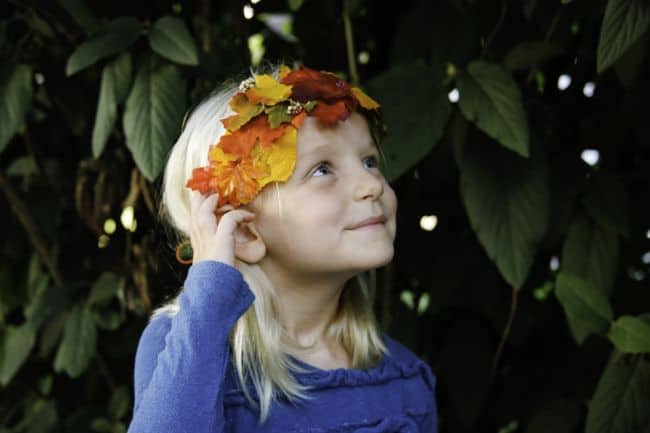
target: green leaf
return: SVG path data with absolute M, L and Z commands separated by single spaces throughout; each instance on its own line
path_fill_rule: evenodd
M 72 378 L 77 378 L 85 371 L 89 363 L 95 354 L 96 348 L 97 331 L 92 317 L 91 310 L 86 307 L 84 303 L 78 303 L 68 313 L 64 329 L 63 339 L 58 349 L 54 363 L 54 368 L 56 372 L 60 372 L 64 371 Z
M 600 37 L 597 50 L 597 70 L 598 75 L 618 60 L 630 47 L 637 40 L 647 31 L 650 21 L 650 3 L 644 0 L 609 0 L 607 4 L 601 28 Z
M 492 143 L 468 139 L 459 141 L 454 148 L 460 174 L 460 187 L 462 198 L 470 223 L 480 242 L 489 257 L 496 265 L 504 279 L 515 289 L 519 289 L 523 286 L 534 260 L 538 246 L 547 230 L 550 210 L 548 171 L 543 148 L 540 143 L 531 148 L 532 153 L 529 158 L 523 158 Z
M 63 310 L 66 306 L 70 298 L 73 291 L 73 287 L 64 283 L 64 286 L 58 288 L 54 286 L 50 285 L 43 286 L 39 288 L 31 299 L 29 304 L 25 306 L 24 313 L 28 323 L 35 329 L 39 329 L 42 324 L 48 321 L 54 316 Z
M 650 352 L 650 324 L 637 317 L 629 316 L 622 316 L 613 323 L 608 333 L 608 337 L 619 351 L 626 353 L 645 353 Z
M 650 362 L 643 355 L 625 355 L 615 350 L 612 354 L 589 405 L 586 422 L 586 433 L 626 433 L 647 432 L 650 419 L 648 415 L 648 401 L 650 401 Z
M 87 300 L 88 305 L 91 306 L 98 304 L 105 304 L 118 294 L 119 289 L 124 283 L 124 279 L 111 272 L 103 272 L 98 278 L 93 285 Z
M 560 268 L 564 272 L 579 276 L 586 280 L 588 284 L 598 290 L 609 298 L 613 291 L 617 271 L 619 254 L 619 241 L 615 233 L 607 226 L 599 225 L 582 215 L 577 214 L 572 220 L 565 240 L 562 249 Z
M 302 5 L 304 1 L 305 0 L 288 0 L 288 5 L 292 12 L 293 11 L 297 11 Z
M 575 327 L 583 328 L 590 332 L 597 334 L 604 334 L 608 329 L 613 318 L 613 312 L 608 300 L 603 293 L 592 286 L 582 278 L 565 272 L 560 272 L 557 277 L 555 293 L 564 310 L 568 320 L 569 325 L 578 343 L 582 344 L 587 335 L 576 335 Z
M 181 64 L 196 66 L 199 62 L 198 55 L 198 50 L 193 38 L 185 24 L 181 19 L 171 16 L 165 16 L 158 19 L 151 28 L 149 35 L 149 43 L 154 52 L 168 59 Z
M 382 148 L 386 157 L 386 165 L 383 171 L 387 179 L 392 182 L 412 168 L 431 151 L 442 136 L 450 111 L 447 93 L 442 84 L 443 76 L 435 73 L 427 66 L 419 60 L 408 64 L 398 66 L 376 77 L 367 83 L 368 94 L 380 103 L 388 129 Z M 403 91 L 406 82 L 411 91 Z
M 99 26 L 99 22 L 84 0 L 58 0 L 59 3 L 66 11 L 88 34 L 93 34 Z
M 509 51 L 504 58 L 504 66 L 510 71 L 526 69 L 536 64 L 540 64 L 557 56 L 564 52 L 563 48 L 559 45 L 543 41 L 523 41 Z
M 27 325 L 19 326 L 10 325 L 5 327 L 0 335 L 0 384 L 5 387 L 11 380 L 27 358 L 34 344 L 36 336 L 35 331 L 32 327 Z
M 58 416 L 56 406 L 56 402 L 52 400 L 39 399 L 27 406 L 25 415 L 21 422 L 17 425 L 13 431 L 17 431 L 29 433 L 50 433 L 56 425 L 58 421 Z
M 120 312 L 114 310 L 106 309 L 101 309 L 99 310 L 92 310 L 92 315 L 96 325 L 101 328 L 106 330 L 113 331 L 117 329 L 124 322 L 124 318 Z
M 461 70 L 457 76 L 457 82 L 459 93 L 459 106 L 461 111 L 467 119 L 474 123 L 484 132 L 507 148 L 525 157 L 529 157 L 529 131 L 526 113 L 523 106 L 519 89 L 512 77 L 500 65 L 479 61 L 474 61 L 469 64 L 466 72 Z
M 117 105 L 123 103 L 126 97 L 131 83 L 132 69 L 132 63 L 130 53 L 123 53 L 114 60 L 106 65 L 103 69 L 98 103 L 92 137 L 92 148 L 94 158 L 99 158 L 105 146 L 107 140 L 114 126 L 117 115 Z
M 574 432 L 581 421 L 583 414 L 582 403 L 574 400 L 558 399 L 560 400 L 552 400 L 542 403 L 542 406 L 537 409 L 526 429 L 524 433 L 546 433 L 550 432 L 557 433 L 570 433 Z
M 168 153 L 179 133 L 184 112 L 186 108 L 186 84 L 176 67 L 170 64 L 159 65 L 153 57 L 144 62 L 137 73 L 134 84 L 126 102 L 125 111 L 123 120 L 127 146 L 133 155 L 136 164 L 148 180 L 153 181 L 161 171 Z
M 2 101 L 0 105 L 0 123 L 2 126 L 0 129 L 0 152 L 4 151 L 7 145 L 22 124 L 31 105 L 33 89 L 32 86 L 32 70 L 30 66 L 24 65 L 17 65 L 12 67 L 4 66 L 0 72 L 0 97 Z
M 124 417 L 127 413 L 130 406 L 130 391 L 128 387 L 124 385 L 119 385 L 121 386 L 117 387 L 110 400 L 108 408 L 108 413 L 110 417 L 114 420 L 118 420 Z
M 629 239 L 630 235 L 629 225 L 627 192 L 622 182 L 618 179 L 611 175 L 596 174 L 591 177 L 588 186 L 586 193 L 582 201 L 587 211 L 601 226 L 611 228 L 622 236 Z
M 77 47 L 68 60 L 66 67 L 66 75 L 70 76 L 102 59 L 124 51 L 128 48 L 136 41 L 140 34 L 141 30 L 141 24 L 135 17 L 122 17 L 112 21 L 106 26 L 104 30 L 93 36 L 88 40 Z

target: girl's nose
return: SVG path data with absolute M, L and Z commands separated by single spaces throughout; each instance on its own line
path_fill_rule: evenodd
M 382 176 L 379 174 L 370 172 L 367 168 L 363 167 L 358 175 L 356 185 L 355 198 L 360 199 L 365 199 L 369 196 L 375 199 L 381 196 L 384 188 Z

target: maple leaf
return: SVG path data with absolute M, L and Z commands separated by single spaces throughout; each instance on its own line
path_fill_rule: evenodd
M 292 85 L 291 98 L 303 103 L 316 99 L 320 99 L 324 101 L 328 102 L 351 95 L 350 90 L 350 85 L 333 74 L 320 72 L 304 66 L 291 72 L 282 79 L 280 83 Z
M 240 92 L 235 95 L 230 102 L 229 105 L 237 114 L 233 115 L 221 120 L 222 123 L 228 131 L 234 132 L 251 119 L 261 113 L 265 106 L 261 104 L 252 104 L 248 99 L 245 94 Z
M 291 86 L 283 84 L 277 81 L 269 75 L 264 74 L 255 76 L 256 85 L 246 91 L 246 96 L 250 103 L 257 104 L 274 105 L 279 102 L 285 100 L 290 95 L 292 90 Z

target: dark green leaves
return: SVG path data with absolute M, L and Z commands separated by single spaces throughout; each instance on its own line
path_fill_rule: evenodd
M 34 344 L 36 335 L 34 329 L 29 326 L 17 326 L 9 325 L 2 330 L 0 334 L 0 383 L 3 387 L 8 384 L 22 364 L 24 363 Z
M 93 36 L 88 40 L 77 47 L 68 60 L 66 67 L 66 74 L 70 76 L 83 69 L 95 63 L 99 60 L 121 52 L 125 50 L 134 43 L 139 36 L 141 31 L 141 24 L 136 18 L 130 17 L 123 17 L 112 21 L 104 30 Z
M 388 127 L 388 131 L 383 147 L 387 160 L 384 174 L 389 181 L 395 180 L 424 157 L 440 139 L 449 115 L 450 109 L 445 90 L 442 84 L 442 77 L 419 60 L 407 65 L 401 65 L 384 73 L 367 83 L 368 93 L 379 101 Z
M 597 72 L 601 73 L 615 62 L 627 51 L 630 46 L 646 32 L 650 23 L 650 3 L 644 0 L 609 0 L 605 12 L 602 24 L 598 46 L 597 57 Z
M 513 288 L 520 289 L 524 283 L 534 259 L 538 245 L 547 229 L 549 213 L 549 190 L 547 169 L 542 147 L 537 145 L 529 158 L 523 158 L 490 143 L 468 141 L 457 148 L 456 157 L 460 172 L 460 185 L 462 197 L 471 225 L 481 244 L 504 278 Z
M 149 37 L 149 42 L 152 49 L 161 56 L 178 63 L 188 65 L 198 65 L 198 50 L 194 41 L 189 31 L 184 23 L 181 19 L 170 16 L 166 16 L 157 20 L 150 30 Z
M 556 282 L 556 295 L 563 307 L 565 312 L 571 329 L 579 343 L 586 337 L 586 333 L 577 335 L 576 329 L 584 329 L 589 332 L 597 334 L 602 334 L 606 332 L 613 318 L 613 312 L 608 300 L 603 293 L 595 288 L 582 278 L 571 274 L 561 272 L 558 276 Z
M 18 65 L 14 66 L 5 66 L 0 69 L 0 97 L 2 101 L 0 105 L 0 123 L 2 126 L 0 129 L 0 153 L 4 150 L 9 141 L 19 129 L 31 104 L 32 96 L 32 70 L 30 66 L 24 65 Z
M 650 352 L 650 320 L 631 316 L 622 316 L 615 321 L 609 331 L 608 337 L 621 352 L 630 353 L 645 353 Z
M 76 304 L 68 313 L 64 327 L 63 338 L 56 355 L 54 363 L 54 368 L 56 372 L 61 372 L 65 371 L 70 377 L 74 378 L 78 377 L 84 372 L 95 353 L 96 349 L 97 331 L 90 309 L 82 302 Z
M 630 356 L 614 351 L 597 386 L 594 396 L 590 403 L 586 423 L 586 433 L 646 433 L 650 425 L 650 414 L 647 410 L 647 403 L 650 399 L 650 361 L 639 355 Z
M 96 159 L 101 155 L 107 140 L 114 126 L 117 115 L 117 105 L 123 103 L 126 97 L 131 83 L 132 69 L 132 63 L 130 53 L 124 53 L 106 65 L 103 70 L 102 75 L 98 105 L 92 137 L 92 145 L 93 155 Z
M 529 156 L 529 132 L 527 119 L 523 106 L 519 89 L 511 77 L 501 66 L 481 61 L 472 61 L 465 71 L 458 72 L 457 81 L 460 96 L 459 103 L 460 109 L 466 118 L 474 123 L 484 132 L 507 148 L 525 157 Z
M 126 137 L 126 145 L 132 153 L 136 164 L 148 180 L 153 181 L 161 171 L 168 152 L 172 146 L 179 132 L 186 105 L 186 84 L 178 70 L 174 65 L 164 64 L 152 56 L 143 62 L 136 76 L 133 86 L 126 102 L 123 124 Z

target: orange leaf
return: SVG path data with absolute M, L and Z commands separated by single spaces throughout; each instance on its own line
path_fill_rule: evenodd
M 324 123 L 329 126 L 335 125 L 337 121 L 344 121 L 349 116 L 350 112 L 348 111 L 344 102 L 340 100 L 333 104 L 319 103 L 309 114 L 310 116 L 314 116 Z
M 331 102 L 336 99 L 350 95 L 350 85 L 333 74 L 320 72 L 307 67 L 302 66 L 286 75 L 281 81 L 283 84 L 292 85 L 291 98 L 302 103 L 316 99 L 320 99 L 324 101 Z

